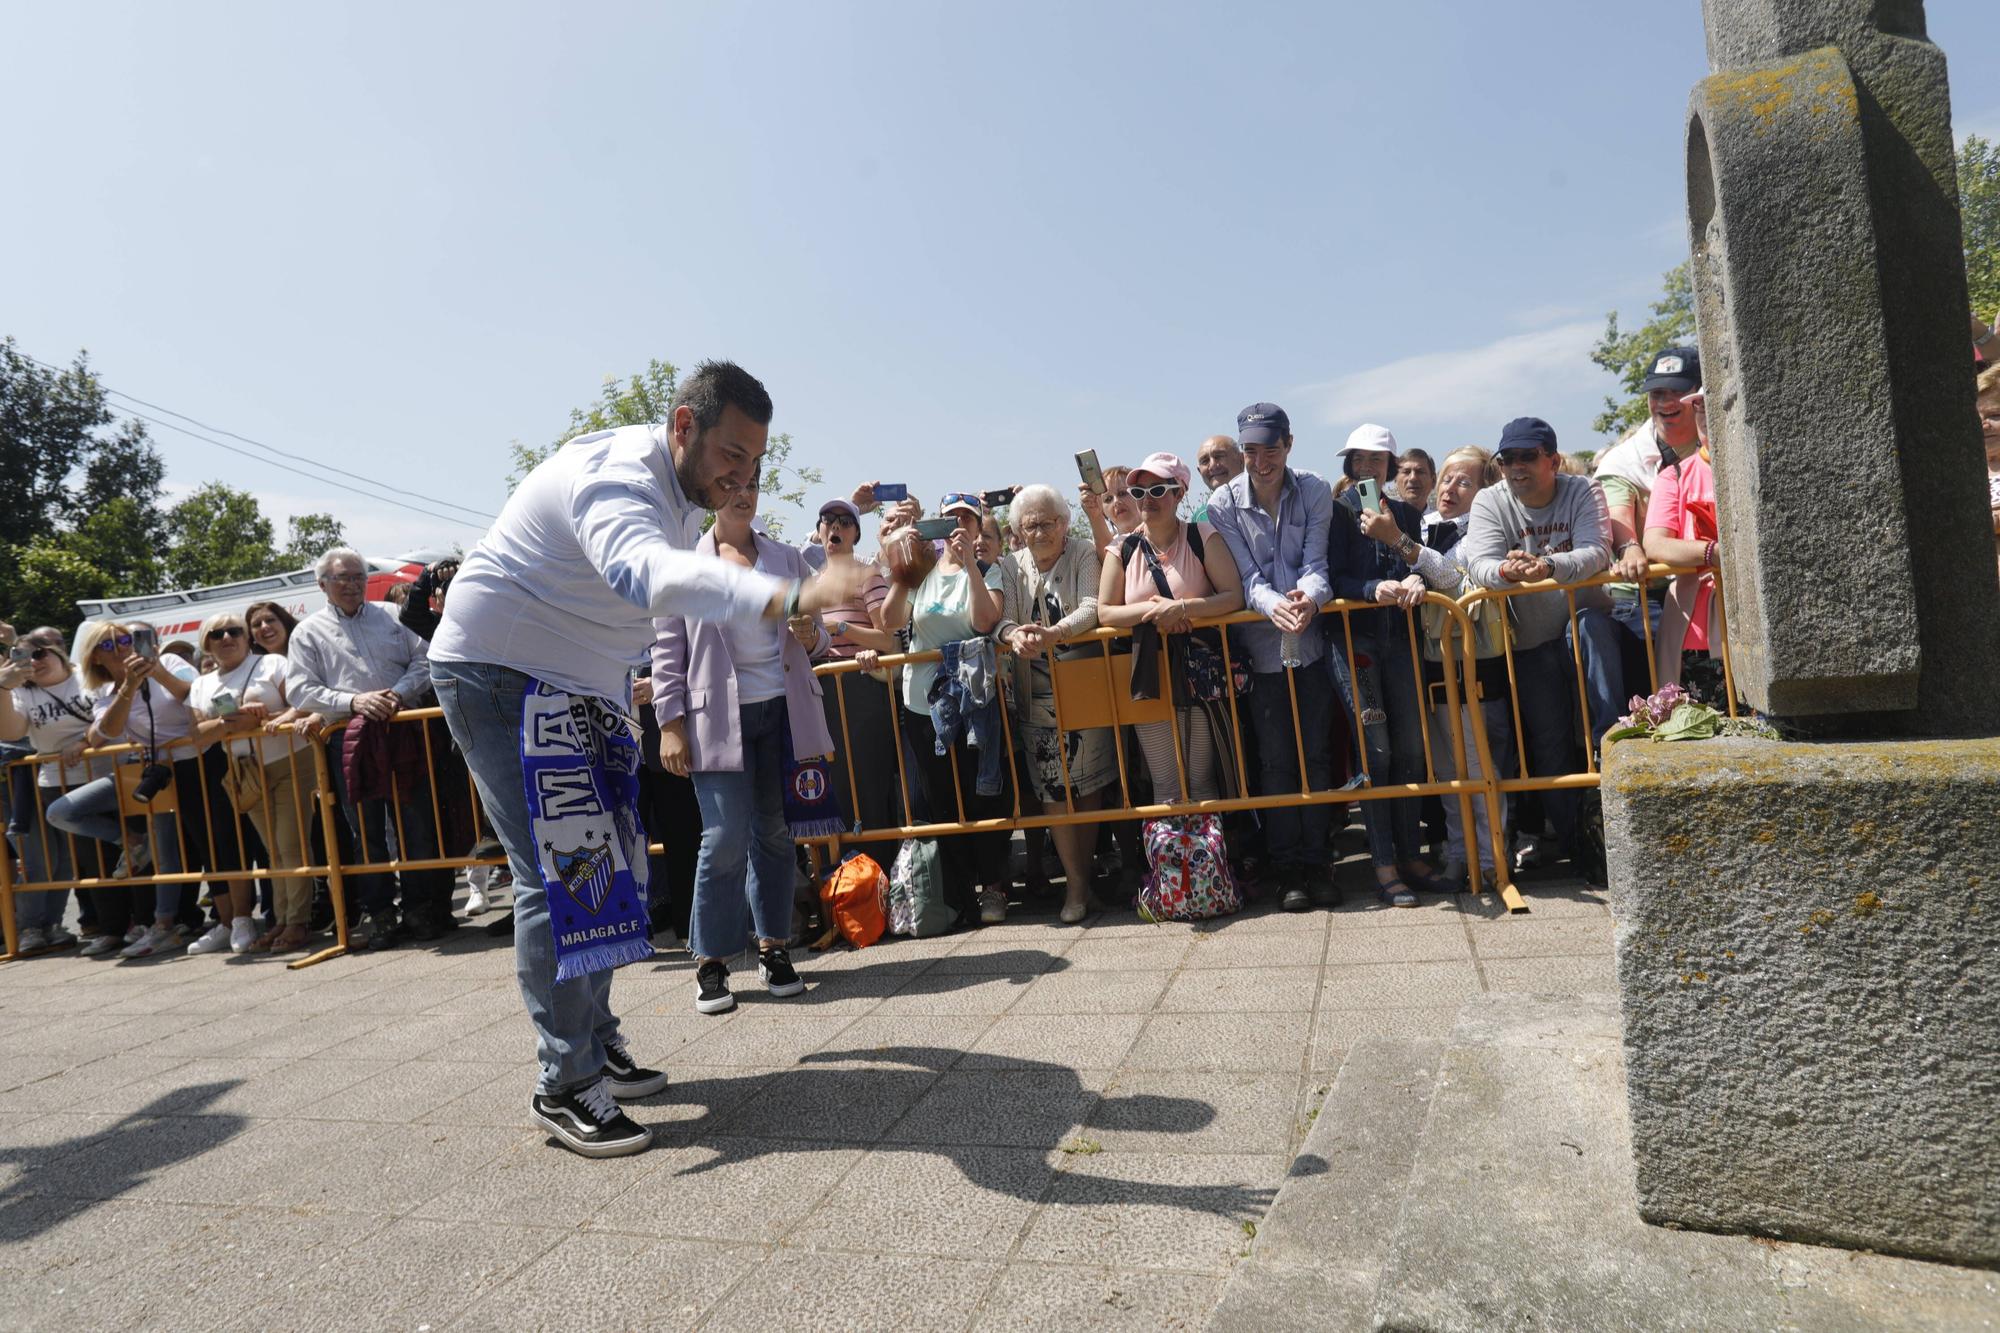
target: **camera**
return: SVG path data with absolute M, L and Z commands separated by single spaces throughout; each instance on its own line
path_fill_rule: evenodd
M 148 762 L 144 766 L 132 793 L 133 799 L 142 804 L 148 804 L 173 781 L 174 773 L 170 766 L 156 762 Z

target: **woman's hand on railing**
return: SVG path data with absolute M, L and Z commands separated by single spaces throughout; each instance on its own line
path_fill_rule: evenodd
M 1377 585 L 1376 600 L 1380 605 L 1413 608 L 1423 603 L 1426 589 L 1421 578 L 1414 574 L 1401 580 L 1383 580 Z
M 862 649 L 856 652 L 854 660 L 861 671 L 872 672 L 880 669 L 880 653 L 872 649 Z
M 1152 602 L 1148 603 L 1144 615 L 1145 622 L 1154 624 L 1159 631 L 1165 633 L 1185 633 L 1190 629 L 1188 609 L 1185 602 L 1180 599 L 1155 598 Z
M 1054 642 L 1053 632 L 1048 628 L 1037 625 L 1019 625 L 1007 636 L 1007 647 L 1017 655 L 1024 656 L 1038 655 Z

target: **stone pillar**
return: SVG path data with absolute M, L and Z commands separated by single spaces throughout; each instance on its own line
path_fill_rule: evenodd
M 1715 450 L 1723 576 L 1736 683 L 1756 708 L 1819 736 L 1990 735 L 2000 732 L 2000 691 L 1992 687 L 2000 649 L 2000 587 L 1996 587 L 1966 326 L 1967 309 L 1943 54 L 1926 39 L 1919 0 L 1704 0 L 1712 74 L 1693 91 L 1686 130 L 1692 272 Z
M 1738 687 L 1797 740 L 1612 744 L 1602 771 L 1634 1149 L 1642 1215 L 1655 1222 L 1861 1247 L 1963 1263 L 2000 1264 L 2000 900 L 2000 614 L 1974 396 L 1944 58 L 1927 39 L 1919 0 L 1703 0 L 1713 74 L 1694 89 L 1686 128 L 1692 268 L 1714 446 L 1728 631 Z

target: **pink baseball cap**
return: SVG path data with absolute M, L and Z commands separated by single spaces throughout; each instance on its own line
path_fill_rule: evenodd
M 1177 456 L 1164 452 L 1156 452 L 1149 455 L 1128 473 L 1128 482 L 1143 473 L 1161 480 L 1173 480 L 1184 492 L 1189 487 L 1191 474 L 1189 469 Z

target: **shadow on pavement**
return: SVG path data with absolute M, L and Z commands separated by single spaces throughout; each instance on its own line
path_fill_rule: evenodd
M 797 1067 L 766 1076 L 752 1097 L 776 1099 L 803 1107 L 865 1106 L 908 1094 L 906 1069 L 941 1074 L 965 1054 L 950 1048 L 889 1046 L 805 1054 Z M 1269 1208 L 1275 1190 L 1238 1184 L 1176 1184 L 1126 1180 L 1092 1173 L 1063 1171 L 1062 1202 L 1072 1205 L 1163 1205 L 1233 1219 L 1254 1219 Z M 1052 1127 L 1067 1116 L 1050 1117 L 1051 1106 L 1077 1105 L 1086 1100 L 1081 1079 L 1073 1068 L 1017 1057 L 979 1074 L 1040 1076 L 991 1078 L 978 1112 L 981 1120 L 1052 1126 L 1044 1141 L 1027 1146 L 1050 1152 L 1064 1145 L 1066 1134 Z M 1215 1108 L 1199 1099 L 1143 1094 L 1102 1097 L 1088 1116 L 1092 1128 L 1190 1134 L 1214 1122 Z M 989 1145 L 935 1144 L 900 1139 L 875 1145 L 879 1150 L 932 1153 L 950 1160 L 970 1182 L 985 1189 L 1034 1202 L 1041 1198 L 1047 1182 L 1023 1176 Z M 683 1125 L 714 1158 L 676 1174 L 696 1175 L 778 1153 L 823 1151 L 825 1143 L 702 1135 L 710 1116 Z M 731 1095 L 740 1079 L 678 1081 L 663 1097 L 678 1105 L 736 1106 L 740 1099 Z
M 16 1166 L 20 1173 L 16 1180 L 0 1190 L 0 1245 L 28 1240 L 66 1219 L 126 1193 L 160 1171 L 208 1153 L 243 1131 L 248 1118 L 232 1114 L 204 1116 L 199 1111 L 242 1083 L 230 1079 L 176 1090 L 97 1132 L 47 1145 L 0 1148 L 0 1164 Z M 51 1199 L 36 1189 L 36 1176 L 59 1164 L 88 1183 L 88 1199 L 69 1195 L 70 1207 L 50 1207 Z M 162 1132 L 169 1122 L 178 1132 Z

